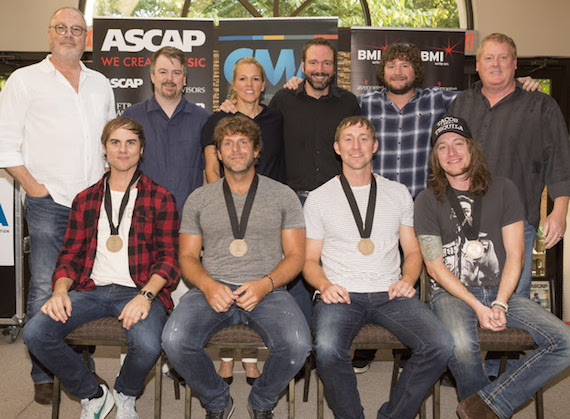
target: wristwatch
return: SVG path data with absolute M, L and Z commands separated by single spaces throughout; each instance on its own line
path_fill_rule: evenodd
M 143 296 L 149 301 L 152 303 L 154 300 L 155 296 L 153 292 L 149 290 L 142 290 L 138 293 Z

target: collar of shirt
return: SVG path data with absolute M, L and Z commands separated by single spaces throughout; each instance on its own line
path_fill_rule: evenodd
M 170 119 L 173 119 L 178 113 L 183 112 L 188 113 L 188 114 L 192 113 L 192 107 L 186 105 L 190 103 L 182 96 L 180 101 L 177 106 Z M 153 112 L 157 111 L 162 112 L 166 117 L 166 115 L 160 105 L 157 101 L 154 93 L 150 100 L 147 104 L 147 112 Z

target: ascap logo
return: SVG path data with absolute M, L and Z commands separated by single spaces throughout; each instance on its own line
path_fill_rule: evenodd
M 110 78 L 110 83 L 113 88 L 137 88 L 143 85 L 143 79 L 139 78 L 112 78 L 111 80 Z
M 2 205 L 0 205 L 0 226 L 7 227 L 8 227 L 8 222 L 6 216 L 2 207 Z
M 101 48 L 102 52 L 107 52 L 114 48 L 122 52 L 139 52 L 144 49 L 153 52 L 165 46 L 170 46 L 175 47 L 185 52 L 192 52 L 193 48 L 203 45 L 207 39 L 203 31 L 195 30 L 170 30 L 152 29 L 145 32 L 143 29 L 129 29 L 123 34 L 122 29 L 108 29 Z

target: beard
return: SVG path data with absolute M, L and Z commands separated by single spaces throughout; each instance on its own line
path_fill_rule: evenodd
M 412 81 L 407 81 L 404 86 L 400 88 L 395 88 L 391 83 L 387 82 L 387 87 L 388 91 L 394 94 L 398 95 L 402 95 L 407 93 L 413 89 L 414 89 L 414 82 Z
M 334 77 L 334 73 L 330 75 L 326 73 L 313 73 L 309 75 L 305 73 L 305 79 L 310 85 L 313 89 L 318 90 L 324 90 L 329 86 L 330 86 Z M 323 81 L 318 81 L 312 78 L 315 76 L 319 77 L 322 76 L 327 76 L 327 78 Z

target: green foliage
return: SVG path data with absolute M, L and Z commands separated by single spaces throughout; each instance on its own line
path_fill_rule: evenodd
M 459 27 L 459 20 L 456 0 L 368 0 L 372 22 L 372 26 L 397 27 L 430 27 L 453 28 Z M 97 0 L 95 16 L 106 16 L 171 17 L 181 15 L 184 0 Z M 340 27 L 361 26 L 366 25 L 360 0 L 315 0 L 301 12 L 299 16 L 338 16 Z M 252 16 L 238 0 L 191 0 L 188 17 L 229 18 L 250 17 Z M 303 4 L 304 0 L 283 0 L 279 2 L 279 16 L 289 16 Z M 263 16 L 273 16 L 273 0 L 249 0 L 253 7 Z

